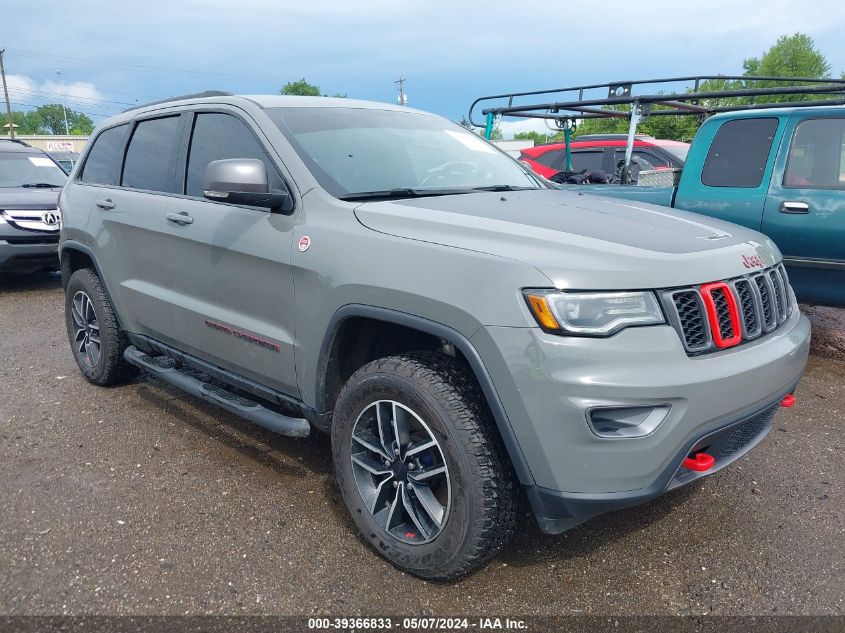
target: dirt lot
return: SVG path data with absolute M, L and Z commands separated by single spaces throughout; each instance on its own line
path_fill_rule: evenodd
M 400 573 L 372 554 L 356 535 L 334 487 L 327 438 L 318 436 L 303 440 L 282 439 L 253 428 L 226 413 L 146 379 L 106 391 L 87 384 L 76 370 L 64 334 L 61 285 L 55 277 L 0 282 L 0 321 L 4 327 L 0 379 L 0 614 L 183 614 L 223 613 L 379 615 L 480 614 L 705 614 L 845 614 L 845 468 L 842 419 L 845 412 L 845 363 L 814 357 L 798 390 L 798 406 L 778 412 L 774 431 L 755 451 L 724 471 L 645 506 L 600 517 L 562 536 L 543 536 L 527 517 L 516 541 L 481 572 L 454 584 L 431 584 Z

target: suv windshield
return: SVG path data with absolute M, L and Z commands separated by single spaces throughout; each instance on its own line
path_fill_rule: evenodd
M 19 152 L 0 153 L 0 187 L 4 188 L 21 187 L 60 187 L 65 183 L 66 175 L 62 169 L 48 157 L 37 153 Z
M 400 111 L 354 108 L 317 107 L 313 108 L 269 108 L 265 111 L 286 137 L 322 187 L 335 197 L 349 199 L 376 197 L 406 197 L 491 190 L 538 189 L 543 187 L 515 161 L 463 127 L 436 116 Z

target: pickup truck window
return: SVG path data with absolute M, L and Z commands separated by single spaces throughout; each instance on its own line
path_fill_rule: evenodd
M 797 125 L 790 150 L 783 185 L 788 188 L 845 189 L 845 118 L 819 118 L 804 120 Z
M 778 118 L 748 118 L 728 121 L 719 128 L 711 145 L 702 172 L 701 181 L 705 186 L 720 187 L 755 188 L 760 186 L 778 124 Z

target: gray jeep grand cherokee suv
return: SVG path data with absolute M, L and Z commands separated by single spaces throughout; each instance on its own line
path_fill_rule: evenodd
M 66 179 L 66 174 L 47 154 L 22 142 L 13 140 L 0 140 L 0 272 L 34 272 L 42 270 L 56 270 L 59 265 L 57 253 L 60 217 L 57 207 L 59 191 Z
M 330 433 L 338 486 L 358 528 L 378 553 L 403 570 L 428 578 L 454 578 L 479 566 L 505 544 L 515 529 L 519 499 L 526 498 L 544 532 L 559 533 L 599 513 L 645 501 L 732 463 L 766 436 L 778 405 L 790 406 L 807 357 L 810 327 L 797 308 L 776 245 L 758 232 L 698 215 L 549 188 L 492 145 L 446 119 L 410 109 L 344 99 L 213 94 L 150 104 L 104 122 L 60 195 L 64 218 L 60 247 L 69 340 L 81 372 L 95 385 L 113 385 L 128 380 L 139 369 L 276 432 L 302 437 L 314 428 Z

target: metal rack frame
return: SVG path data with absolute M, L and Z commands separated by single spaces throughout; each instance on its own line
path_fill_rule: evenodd
M 791 107 L 845 105 L 845 79 L 762 76 L 701 75 L 630 81 L 620 81 L 535 91 L 508 93 L 479 97 L 470 106 L 468 118 L 473 126 L 485 128 L 485 138 L 490 139 L 497 119 L 504 117 L 545 119 L 554 122 L 557 129 L 564 131 L 567 154 L 567 167 L 571 168 L 569 149 L 571 131 L 576 120 L 617 118 L 629 120 L 625 161 L 625 170 L 629 168 L 637 125 L 647 116 L 668 116 L 695 115 L 702 119 L 721 112 Z M 636 89 L 646 87 L 651 90 L 666 84 L 693 84 L 683 92 L 634 94 Z M 743 88 L 713 90 L 706 87 L 707 81 L 742 81 Z M 725 98 L 782 97 L 776 101 L 757 103 L 719 103 Z M 585 98 L 585 93 L 606 90 L 606 96 L 602 98 Z M 481 104 L 490 104 L 480 110 L 485 122 L 477 122 L 473 117 L 476 110 Z M 517 100 L 542 96 L 547 100 L 531 103 L 513 103 Z M 795 100 L 800 95 L 830 96 L 826 99 Z M 505 105 L 489 103 L 507 100 Z M 630 109 L 616 109 L 617 106 L 630 106 Z

